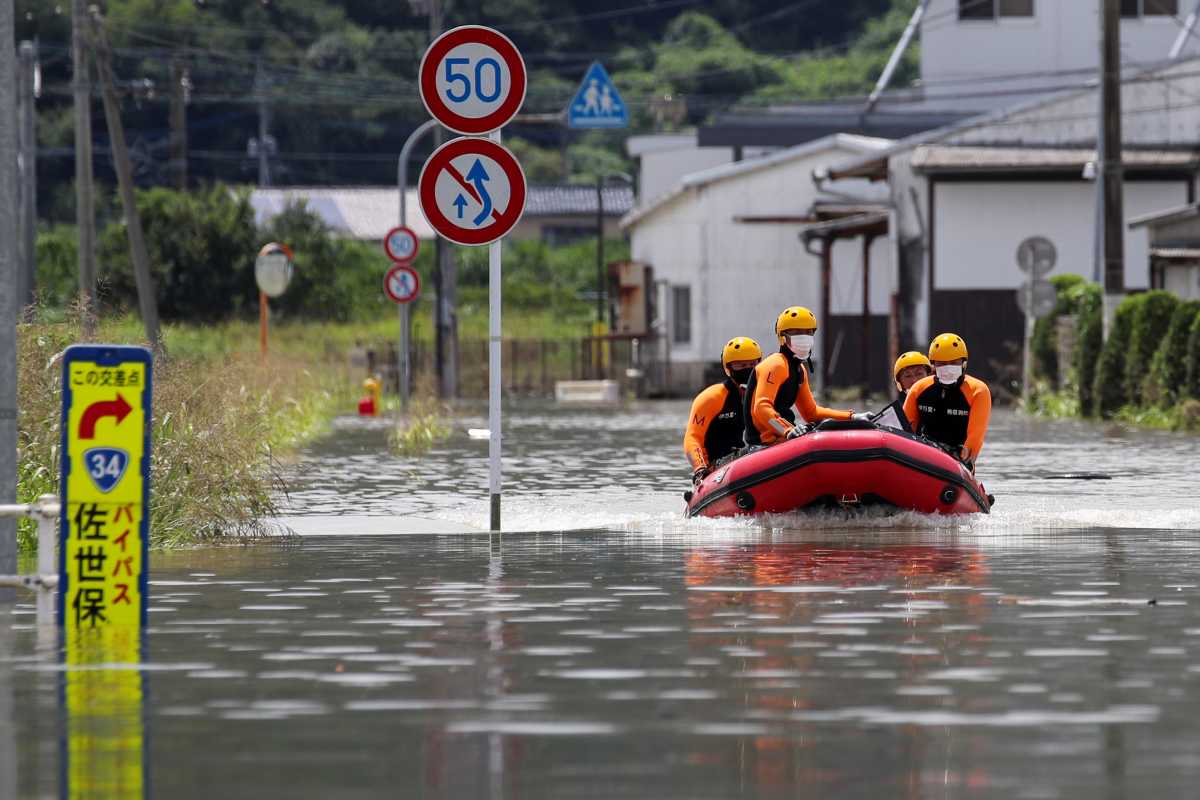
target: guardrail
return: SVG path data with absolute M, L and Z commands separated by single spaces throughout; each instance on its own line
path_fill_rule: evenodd
M 58 584 L 58 570 L 55 557 L 58 537 L 58 522 L 61 511 L 60 499 L 54 495 L 43 495 L 31 504 L 0 505 L 0 517 L 25 517 L 37 520 L 37 573 L 30 575 L 0 575 L 0 586 L 31 589 L 37 592 L 37 618 L 39 625 L 53 621 L 55 594 Z

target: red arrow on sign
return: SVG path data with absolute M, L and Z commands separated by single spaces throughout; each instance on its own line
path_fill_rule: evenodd
M 78 435 L 79 439 L 95 439 L 95 426 L 99 420 L 105 417 L 115 417 L 118 426 L 133 409 L 118 392 L 114 401 L 102 401 L 93 403 L 85 409 L 81 418 Z

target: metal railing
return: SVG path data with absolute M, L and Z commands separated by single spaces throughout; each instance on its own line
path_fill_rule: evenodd
M 58 585 L 58 570 L 55 557 L 58 534 L 58 522 L 61 511 L 61 503 L 56 495 L 42 495 L 33 504 L 0 505 L 0 517 L 25 517 L 37 520 L 37 570 L 36 574 L 0 575 L 0 586 L 31 589 L 37 592 L 37 619 L 40 624 L 51 622 L 54 614 L 55 592 Z

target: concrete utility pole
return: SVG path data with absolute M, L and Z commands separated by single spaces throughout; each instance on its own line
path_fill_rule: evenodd
M 883 92 L 888 86 L 904 54 L 919 28 L 920 24 L 929 4 L 929 0 L 920 0 L 898 42 L 891 54 L 880 77 L 869 96 L 863 113 L 870 113 L 877 104 Z
M 18 54 L 17 110 L 18 114 L 18 159 L 19 181 L 18 185 L 19 213 L 18 233 L 19 267 L 17 295 L 18 314 L 34 302 L 36 266 L 36 132 L 35 79 L 37 56 L 36 44 L 25 41 L 20 43 Z
M 435 271 L 434 278 L 437 300 L 434 311 L 436 360 L 440 396 L 444 398 L 456 398 L 459 393 L 459 346 L 457 332 L 457 266 L 453 247 L 440 236 L 435 239 Z M 444 0 L 427 0 L 430 43 L 442 33 L 444 25 Z M 441 127 L 434 130 L 434 148 L 440 146 L 445 141 Z
M 91 113 L 91 89 L 87 51 L 87 21 L 85 0 L 72 0 L 72 39 L 75 134 L 75 165 L 79 287 L 82 316 L 82 337 L 86 340 L 93 339 L 96 333 L 96 285 L 97 279 L 95 253 L 96 237 L 94 203 Z
M 16 59 L 13 45 L 15 33 L 13 0 L 0 0 L 0 154 L 8 154 L 0 159 L 0 504 L 16 503 L 17 411 L 16 324 L 17 320 L 17 243 L 16 239 L 17 193 L 16 159 L 12 157 L 17 148 L 16 111 Z M 0 574 L 16 574 L 16 554 L 15 519 L 0 517 Z M 0 592 L 0 599 L 8 599 L 9 592 Z
M 188 78 L 182 62 L 178 58 L 171 61 L 171 79 L 169 107 L 169 171 L 172 177 L 172 183 L 179 191 L 186 191 L 188 179 L 187 148 L 187 121 L 186 116 L 187 90 L 186 83 Z
M 111 54 L 99 9 L 91 6 L 92 32 L 98 72 L 102 85 L 103 102 L 126 224 L 139 301 L 139 307 L 147 340 L 157 353 L 162 351 L 156 296 L 134 191 L 131 164 L 120 116 L 120 108 L 111 65 Z
M 1120 0 L 1102 0 L 1101 71 L 1099 156 L 1102 161 L 1103 242 L 1104 272 L 1103 333 L 1107 341 L 1116 307 L 1122 302 L 1125 293 L 1123 240 L 1124 232 L 1121 110 L 1120 43 Z

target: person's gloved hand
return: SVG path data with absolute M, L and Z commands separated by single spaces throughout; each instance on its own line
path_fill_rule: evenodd
M 851 414 L 851 419 L 857 421 L 871 422 L 873 415 L 869 412 L 859 412 Z
M 700 467 L 693 471 L 692 476 L 692 481 L 694 486 L 698 486 L 706 476 L 710 474 L 712 470 L 710 467 L 704 466 L 706 467 Z
M 798 426 L 794 426 L 787 433 L 785 438 L 789 440 L 800 436 L 805 432 Z

